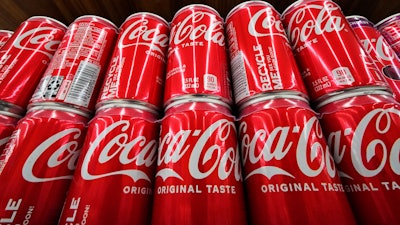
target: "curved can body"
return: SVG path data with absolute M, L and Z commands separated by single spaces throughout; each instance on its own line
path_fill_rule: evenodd
M 111 59 L 109 65 L 98 100 L 97 107 L 117 99 L 132 100 L 156 109 L 162 109 L 162 96 L 164 85 L 166 63 L 168 46 L 169 26 L 167 22 L 159 16 L 149 13 L 135 13 L 126 19 L 119 29 L 120 34 Z
M 68 105 L 82 110 L 88 112 L 92 112 L 94 108 L 103 79 L 104 73 L 107 68 L 108 63 L 117 35 L 117 29 L 114 24 L 103 18 L 96 16 L 83 16 L 78 18 L 70 24 L 66 33 L 49 66 L 46 70 L 29 103 L 32 106 L 39 105 L 43 103 L 55 103 Z
M 241 225 L 246 224 L 246 216 L 244 196 L 242 182 L 240 158 L 234 121 L 228 110 L 217 104 L 200 102 L 188 103 L 178 105 L 167 110 L 165 118 L 161 121 L 161 130 L 158 155 L 152 218 L 152 225 L 172 225 L 176 224 L 187 225 L 212 225 L 216 224 L 227 225 Z
M 376 24 L 377 29 L 379 30 L 394 50 L 397 54 L 399 58 L 400 56 L 400 13 L 399 13 L 392 15 Z
M 19 114 L 23 115 L 30 99 L 40 81 L 46 69 L 57 49 L 67 29 L 65 25 L 56 20 L 47 17 L 39 16 L 35 16 L 29 18 L 20 25 L 11 37 L 0 50 L 0 101 L 15 105 L 22 112 Z
M 6 30 L 0 30 L 0 50 L 11 37 L 14 32 Z
M 400 220 L 398 214 L 400 207 L 398 203 L 400 199 L 400 163 L 399 158 L 400 144 L 400 105 L 391 97 L 389 93 L 385 94 L 370 92 L 359 96 L 350 94 L 343 98 L 326 104 L 320 107 L 320 120 L 341 177 L 348 198 L 359 224 L 372 225 L 400 225 Z
M 204 95 L 212 98 L 219 99 L 229 104 L 232 103 L 230 80 L 228 70 L 227 55 L 225 43 L 225 33 L 223 20 L 215 10 L 208 6 L 197 4 L 184 7 L 176 13 L 170 25 L 171 27 L 170 42 L 168 52 L 168 58 L 166 79 L 164 95 L 164 106 L 178 99 L 185 98 L 189 95 Z
M 370 58 L 364 51 L 362 47 L 338 5 L 334 2 L 329 0 L 313 0 L 309 1 L 298 1 L 288 8 L 283 14 L 283 20 L 295 55 L 298 61 L 302 76 L 309 93 L 310 99 L 314 102 L 319 102 L 331 96 L 341 93 L 345 90 L 354 89 L 367 86 L 370 89 L 388 89 L 388 85 Z
M 284 98 L 263 101 L 252 105 L 242 111 L 242 115 L 238 122 L 240 143 L 244 170 L 244 177 L 251 224 L 256 225 L 269 224 L 274 225 L 307 224 L 311 225 L 328 224 L 332 225 L 339 224 L 356 225 L 355 221 L 340 179 L 316 114 L 304 100 Z
M 113 106 L 99 110 L 89 124 L 86 137 L 78 164 L 60 219 L 59 224 L 91 224 L 102 225 L 117 224 L 121 225 L 126 224 L 134 225 L 149 224 L 151 219 L 151 206 L 157 153 L 159 124 L 155 122 L 156 115 L 137 107 Z
M 19 121 L 15 130 L 11 136 L 0 158 L 0 208 L 0 219 L 1 223 L 16 225 L 19 224 L 37 224 L 50 225 L 57 224 L 70 183 L 72 179 L 75 167 L 83 142 L 86 131 L 87 118 L 69 111 L 46 109 L 34 109 Z
M 235 95 L 235 101 L 237 105 L 241 105 L 245 102 L 254 98 L 262 94 L 269 93 L 284 92 L 302 96 L 307 98 L 307 92 L 298 69 L 288 40 L 281 21 L 279 13 L 268 3 L 261 1 L 250 1 L 237 5 L 228 15 L 225 23 L 231 61 L 233 90 Z

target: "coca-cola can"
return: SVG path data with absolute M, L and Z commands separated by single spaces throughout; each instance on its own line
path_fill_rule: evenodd
M 396 53 L 397 53 L 398 57 L 400 57 L 400 12 L 382 20 L 375 25 L 377 28 L 382 34 L 386 39 Z
M 321 124 L 329 145 L 350 203 L 358 223 L 365 225 L 400 225 L 400 220 L 398 214 L 400 207 L 399 203 L 400 179 L 399 145 L 400 141 L 400 105 L 392 97 L 390 93 L 381 91 L 366 91 L 362 92 L 350 92 L 322 102 L 319 106 Z
M 83 142 L 86 131 L 86 124 L 88 120 L 88 115 L 80 114 L 79 110 L 62 107 L 50 109 L 38 106 L 29 110 L 26 116 L 19 121 L 15 130 L 12 134 L 0 159 L 0 224 L 35 224 L 52 225 L 57 224 L 75 167 Z
M 386 80 L 390 87 L 393 92 L 393 95 L 396 100 L 400 102 L 400 59 L 381 34 L 367 18 L 360 16 L 357 15 L 353 16 L 347 16 L 346 18 L 350 24 L 363 47 L 365 51 L 372 59 L 375 64 Z
M 175 101 L 167 107 L 166 115 L 161 122 L 161 128 L 157 162 L 152 219 L 152 225 L 170 224 L 203 225 L 219 224 L 242 225 L 246 224 L 246 213 L 239 151 L 237 141 L 234 117 L 230 115 L 230 110 L 219 101 L 214 99 L 192 98 Z
M 258 99 L 241 111 L 238 123 L 238 128 L 244 171 L 244 179 L 246 186 L 246 193 L 249 216 L 252 225 L 269 224 L 273 225 L 288 224 L 306 224 L 310 225 L 329 224 L 356 224 L 340 179 L 316 114 L 310 107 L 304 98 L 278 94 L 275 96 L 271 95 Z M 307 202 L 307 207 L 298 207 L 304 203 L 305 198 Z
M 46 70 L 30 101 L 29 107 L 49 103 L 56 103 L 71 106 L 87 112 L 93 111 L 108 63 L 117 35 L 117 27 L 111 22 L 101 17 L 89 15 L 85 15 L 78 18 L 70 25 L 64 37 L 49 66 Z
M 66 26 L 58 21 L 48 17 L 40 16 L 34 16 L 21 23 L 12 36 L 0 50 L 0 101 L 12 104 L 19 110 L 21 115 L 23 115 L 30 99 L 44 72 L 57 49 L 66 31 Z
M 0 50 L 10 38 L 14 32 L 12 31 L 4 30 L 0 30 Z
M 121 26 L 119 30 L 119 37 L 110 62 L 99 98 L 97 107 L 114 100 L 127 99 L 143 104 L 155 109 L 162 109 L 162 97 L 166 65 L 169 31 L 169 25 L 164 19 L 154 14 L 145 12 L 140 12 L 129 16 Z
M 194 4 L 181 8 L 175 15 L 170 24 L 171 30 L 168 53 L 168 58 L 166 79 L 164 95 L 164 107 L 175 100 L 184 99 L 191 96 L 202 95 L 211 98 L 218 99 L 229 104 L 232 104 L 232 95 L 228 70 L 227 55 L 225 44 L 225 39 L 224 24 L 223 20 L 216 10 L 208 6 L 199 4 Z
M 280 15 L 269 3 L 261 1 L 249 1 L 240 4 L 230 11 L 226 19 L 226 30 L 230 53 L 233 89 L 235 96 L 235 101 L 238 106 L 249 100 L 266 93 L 281 93 L 297 95 L 307 97 L 307 92 L 298 69 L 287 37 L 280 19 Z
M 366 87 L 369 89 L 375 89 L 380 90 L 389 88 L 387 84 L 370 57 L 365 53 L 357 38 L 338 5 L 334 2 L 330 0 L 311 0 L 309 1 L 298 1 L 294 3 L 285 10 L 283 14 L 283 21 L 286 27 L 292 47 L 294 53 L 301 71 L 302 76 L 309 93 L 310 99 L 314 102 L 318 102 L 322 101 L 330 96 L 336 95 L 348 90 Z
M 0 111 L 0 155 L 1 155 L 7 143 L 11 136 L 11 135 L 15 129 L 17 123 L 21 117 L 20 115 L 15 114 L 3 111 Z
M 78 164 L 59 223 L 60 224 L 91 224 L 102 225 L 117 224 L 121 225 L 126 224 L 134 225 L 149 224 L 151 219 L 151 208 L 157 153 L 159 125 L 156 121 L 158 117 L 156 113 L 140 105 L 130 104 L 107 104 L 97 110 L 95 117 L 91 120 Z

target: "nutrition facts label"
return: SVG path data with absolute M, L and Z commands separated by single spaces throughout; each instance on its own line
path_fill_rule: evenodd
M 239 102 L 250 95 L 249 87 L 247 79 L 246 73 L 243 56 L 241 52 L 240 52 L 231 60 L 232 76 L 233 85 L 235 96 L 236 102 Z

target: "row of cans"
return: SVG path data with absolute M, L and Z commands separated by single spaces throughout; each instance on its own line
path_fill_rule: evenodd
M 78 18 L 75 24 L 80 32 L 68 30 L 31 100 L 28 113 L 18 125 L 1 157 L 0 177 L 3 193 L 0 203 L 0 221 L 9 224 L 55 224 L 61 214 L 59 223 L 100 224 L 147 224 L 151 218 L 153 224 L 246 224 L 248 210 L 250 224 L 355 224 L 354 215 L 360 224 L 398 224 L 396 203 L 398 199 L 398 153 L 396 129 L 400 127 L 398 115 L 399 107 L 389 93 L 384 78 L 376 72 L 372 77 L 364 67 L 365 55 L 356 38 L 345 38 L 339 32 L 344 27 L 351 31 L 339 7 L 331 1 L 312 1 L 295 3 L 283 15 L 296 18 L 289 36 L 292 42 L 306 42 L 295 54 L 297 59 L 308 50 L 314 52 L 314 58 L 323 51 L 316 47 L 324 41 L 316 38 L 332 32 L 342 40 L 356 45 L 358 56 L 351 55 L 357 68 L 349 65 L 345 68 L 341 60 L 339 71 L 325 66 L 330 73 L 342 76 L 340 80 L 357 80 L 355 87 L 339 84 L 321 94 L 309 95 L 312 100 L 317 102 L 322 128 L 314 111 L 310 108 L 302 79 L 314 73 L 309 65 L 307 74 L 298 72 L 280 17 L 271 5 L 264 2 L 246 2 L 233 9 L 225 22 L 231 57 L 233 87 L 240 114 L 238 125 L 239 141 L 237 140 L 235 120 L 230 109 L 232 103 L 225 45 L 224 21 L 213 8 L 201 5 L 188 6 L 177 12 L 171 24 L 171 35 L 167 23 L 160 18 L 148 13 L 138 14 L 122 25 L 99 96 L 96 113 L 86 130 L 89 114 L 95 103 L 91 100 L 98 87 L 96 81 L 105 65 L 95 61 L 108 53 L 101 44 L 111 44 L 116 37 L 116 27 L 110 29 L 109 22 L 97 17 Z M 164 106 L 165 116 L 157 128 L 158 112 Z M 241 164 L 244 169 L 245 193 L 242 183 Z M 163 78 L 163 66 L 167 66 L 165 86 Z M 324 62 L 332 61 L 331 57 L 320 55 Z M 72 93 L 61 87 L 69 87 L 77 85 Z M 113 33 L 113 38 L 104 38 L 105 34 Z M 328 46 L 341 46 L 330 41 Z M 57 96 L 70 96 L 68 101 Z M 346 198 L 345 191 L 349 197 L 351 210 Z M 275 87 L 261 92 L 260 88 Z M 35 101 L 35 95 L 45 100 Z M 345 123 L 342 118 L 353 118 Z M 160 97 L 164 88 L 164 101 Z M 93 21 L 100 21 L 104 28 Z M 247 209 L 244 194 L 248 200 Z M 335 59 L 345 58 L 338 55 Z

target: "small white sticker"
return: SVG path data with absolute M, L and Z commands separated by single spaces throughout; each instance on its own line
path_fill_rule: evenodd
M 205 90 L 216 91 L 218 90 L 218 81 L 216 76 L 211 74 L 205 74 L 204 77 L 204 86 Z
M 345 67 L 339 67 L 333 70 L 332 69 L 332 74 L 335 79 L 336 84 L 341 85 L 349 85 L 353 83 L 355 81 L 353 76 L 350 71 L 349 68 Z

